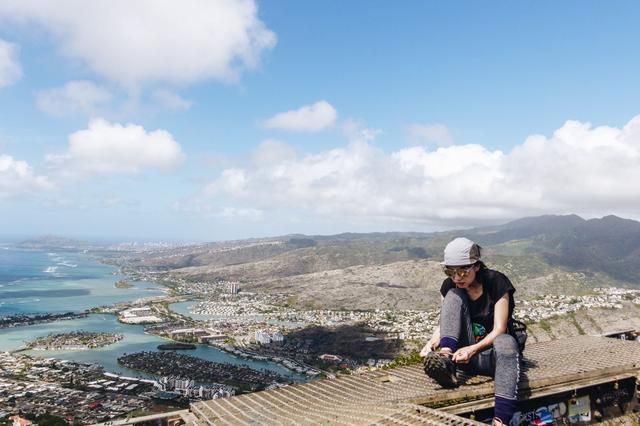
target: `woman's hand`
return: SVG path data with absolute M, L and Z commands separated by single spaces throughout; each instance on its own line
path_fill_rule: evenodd
M 472 357 L 476 354 L 476 349 L 472 346 L 466 346 L 459 349 L 453 354 L 452 359 L 456 363 L 460 363 L 464 364 L 469 363 Z
M 422 349 L 420 352 L 420 356 L 422 357 L 426 357 L 430 351 L 431 352 L 432 352 L 436 350 L 439 346 L 439 338 L 435 339 L 433 339 L 437 336 L 433 336 L 428 342 Z

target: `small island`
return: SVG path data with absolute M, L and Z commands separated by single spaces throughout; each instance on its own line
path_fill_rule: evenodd
M 81 318 L 86 318 L 88 315 L 87 311 L 76 313 L 77 312 L 56 313 L 25 314 L 18 314 L 0 317 L 0 329 L 27 325 L 31 325 L 51 322 L 63 320 L 67 320 Z
M 189 350 L 196 349 L 196 346 L 192 344 L 176 342 L 177 343 L 173 343 L 161 344 L 157 346 L 157 349 L 162 350 Z
M 55 334 L 50 334 L 44 337 L 41 337 L 27 344 L 26 348 L 34 350 L 69 350 L 90 349 L 102 347 L 112 344 L 124 338 L 122 334 L 99 332 L 73 331 L 75 332 Z
M 133 285 L 124 280 L 120 280 L 116 282 L 115 282 L 114 286 L 117 288 L 123 289 L 128 288 L 132 288 L 133 286 Z

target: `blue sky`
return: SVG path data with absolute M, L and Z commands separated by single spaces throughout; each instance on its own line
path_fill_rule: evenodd
M 0 231 L 5 237 L 51 233 L 84 238 L 167 240 L 215 240 L 296 233 L 325 233 L 402 230 L 425 231 L 502 222 L 527 215 L 577 213 L 590 218 L 610 214 L 638 218 L 640 167 L 640 59 L 638 53 L 640 6 L 635 2 L 433 2 L 333 1 L 311 2 L 281 1 L 92 1 L 68 0 L 57 3 L 37 0 L 3 0 L 0 7 Z

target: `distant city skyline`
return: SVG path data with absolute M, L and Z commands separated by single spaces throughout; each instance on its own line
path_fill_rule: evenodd
M 211 241 L 291 234 L 334 234 L 343 232 L 428 231 L 502 223 L 525 216 L 574 213 L 586 218 L 611 214 L 639 220 L 640 180 L 640 58 L 634 53 L 640 36 L 640 4 L 630 1 L 610 3 L 583 1 L 520 3 L 430 2 L 408 1 L 395 6 L 383 1 L 316 2 L 232 0 L 215 2 L 91 1 L 6 0 L 0 3 L 0 226 L 0 240 L 50 234 L 90 240 Z

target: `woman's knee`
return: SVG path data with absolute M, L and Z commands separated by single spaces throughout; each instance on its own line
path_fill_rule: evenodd
M 496 337 L 493 343 L 494 349 L 496 356 L 510 356 L 517 355 L 519 351 L 517 342 L 515 338 L 509 334 L 503 333 Z
M 447 293 L 444 299 L 443 303 L 454 304 L 461 304 L 466 302 L 468 298 L 468 294 L 467 294 L 466 290 L 462 289 L 455 287 L 457 288 L 451 288 Z

